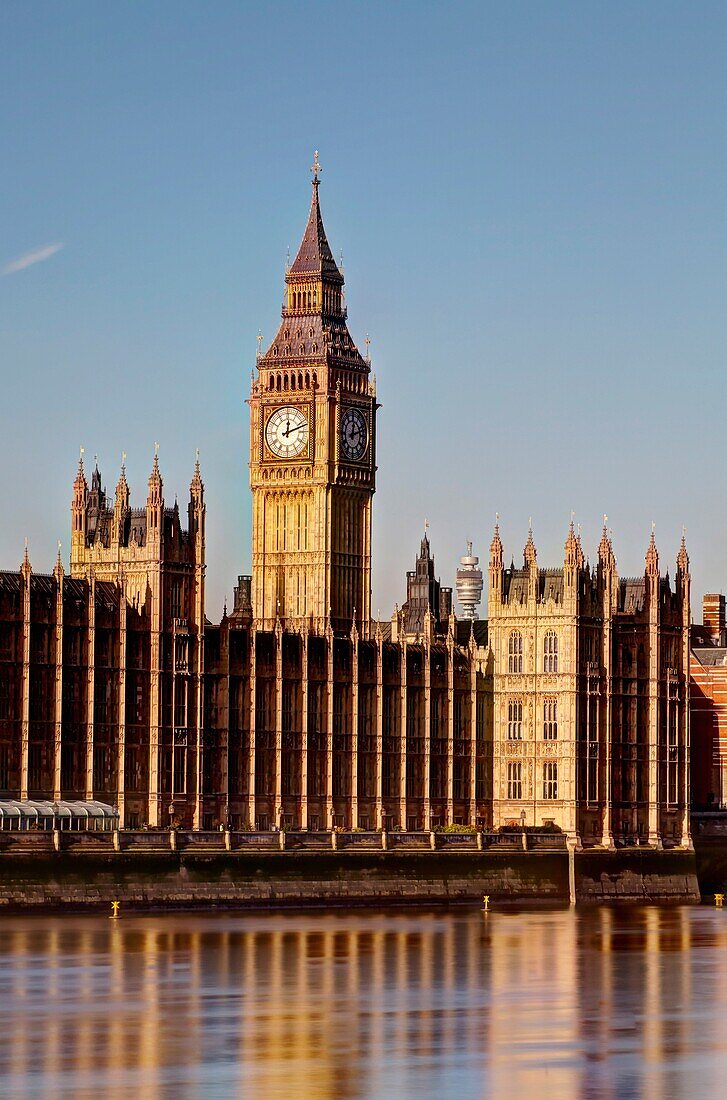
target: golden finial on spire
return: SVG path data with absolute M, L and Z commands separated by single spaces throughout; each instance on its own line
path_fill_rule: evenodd
M 366 360 L 370 365 L 370 347 L 371 341 L 368 332 L 365 337 L 366 356 Z
M 320 175 L 322 172 L 322 168 L 319 163 L 319 155 L 318 150 L 314 150 L 314 162 L 311 168 L 311 171 L 313 175 L 313 181 L 314 185 L 318 184 Z
M 157 441 L 155 441 L 154 445 L 155 457 L 158 456 L 159 449 L 161 444 Z
M 261 357 L 261 348 L 263 337 L 260 329 L 256 338 L 257 342 L 257 349 L 256 358 L 258 361 Z

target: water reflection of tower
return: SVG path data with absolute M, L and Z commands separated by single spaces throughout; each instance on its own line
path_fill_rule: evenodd
M 479 558 L 472 553 L 472 541 L 467 541 L 467 553 L 460 560 L 460 565 L 456 574 L 456 588 L 458 600 L 463 610 L 464 618 L 472 620 L 476 618 L 476 608 L 481 602 L 483 587 L 483 572 L 478 568 Z

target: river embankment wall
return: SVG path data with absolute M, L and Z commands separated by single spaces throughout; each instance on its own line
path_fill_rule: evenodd
M 539 902 L 568 904 L 573 895 L 578 902 L 631 901 L 685 902 L 699 900 L 695 853 L 682 850 L 625 849 L 614 852 L 589 850 L 570 852 L 564 847 L 524 849 L 519 838 L 501 847 L 478 844 L 439 847 L 427 837 L 416 840 L 417 845 L 370 849 L 357 836 L 350 847 L 334 847 L 319 837 L 319 849 L 281 848 L 277 836 L 255 848 L 224 846 L 220 837 L 171 837 L 152 833 L 133 840 L 105 835 L 52 838 L 44 834 L 30 835 L 9 844 L 0 838 L 0 912 L 55 909 L 109 909 L 112 901 L 119 901 L 124 908 L 274 908 L 315 906 L 388 905 L 479 902 L 487 894 L 491 902 Z

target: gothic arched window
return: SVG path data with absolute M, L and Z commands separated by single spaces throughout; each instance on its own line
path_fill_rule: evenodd
M 522 740 L 522 702 L 519 700 L 510 700 L 508 703 L 508 718 L 507 739 L 511 741 L 518 740 Z
M 557 699 L 545 699 L 543 706 L 543 736 L 544 740 L 557 740 L 558 735 L 557 718 Z
M 557 634 L 553 631 L 548 631 L 545 635 L 543 645 L 543 671 L 546 673 L 556 673 L 558 670 L 558 639 Z
M 509 637 L 508 650 L 508 672 L 513 673 L 521 673 L 523 670 L 523 661 L 522 657 L 523 651 L 523 646 L 522 635 L 520 631 L 512 631 Z

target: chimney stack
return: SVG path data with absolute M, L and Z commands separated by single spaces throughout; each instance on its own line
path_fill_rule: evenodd
M 703 626 L 710 634 L 714 645 L 725 646 L 727 639 L 725 600 L 725 595 L 717 593 L 718 594 L 708 594 L 703 597 Z

